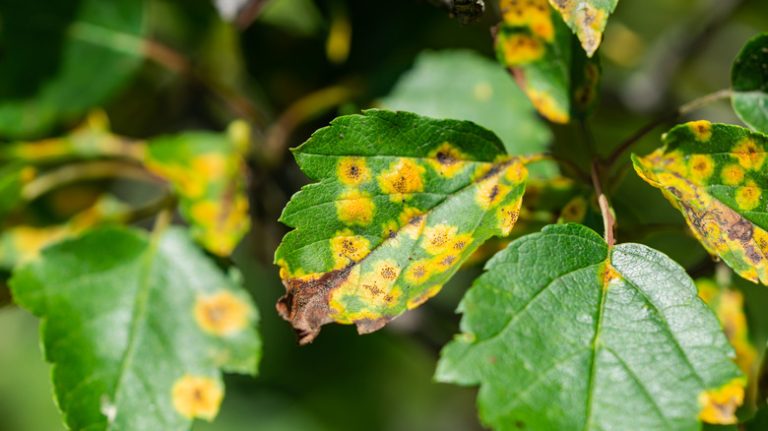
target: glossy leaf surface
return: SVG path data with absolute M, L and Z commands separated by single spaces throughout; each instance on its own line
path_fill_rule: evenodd
M 611 250 L 600 236 L 580 224 L 550 225 L 540 232 L 516 240 L 486 264 L 486 273 L 479 278 L 461 302 L 461 334 L 443 350 L 436 375 L 439 381 L 481 386 L 477 400 L 482 421 L 497 430 L 610 430 L 631 429 L 679 431 L 700 429 L 699 417 L 734 420 L 733 412 L 743 397 L 743 381 L 729 357 L 732 353 L 714 315 L 698 297 L 695 286 L 683 269 L 663 254 L 639 244 L 621 244 Z
M 296 229 L 286 235 L 276 253 L 276 258 L 287 293 L 278 303 L 278 310 L 298 331 L 303 343 L 313 341 L 324 323 L 355 323 L 360 333 L 375 331 L 397 316 L 434 296 L 465 260 L 489 237 L 509 234 L 518 216 L 527 172 L 522 160 L 505 154 L 502 144 L 492 133 L 470 122 L 431 119 L 404 112 L 370 110 L 361 115 L 339 117 L 295 150 L 296 161 L 306 174 L 319 182 L 305 187 L 290 200 L 280 220 Z
M 711 254 L 718 256 L 741 276 L 754 282 L 768 283 L 768 194 L 768 172 L 765 168 L 767 136 L 736 126 L 695 121 L 674 128 L 663 137 L 664 146 L 644 157 L 633 156 L 634 169 L 648 183 L 662 190 L 665 196 L 683 215 L 695 236 Z
M 41 333 L 46 359 L 53 364 L 53 379 L 56 398 L 69 428 L 80 430 L 188 430 L 194 418 L 212 419 L 217 414 L 223 395 L 222 370 L 254 374 L 259 360 L 261 343 L 254 326 L 258 316 L 246 293 L 199 251 L 182 230 L 171 229 L 159 238 L 150 239 L 143 232 L 124 228 L 105 228 L 89 232 L 77 239 L 65 241 L 46 249 L 40 258 L 17 269 L 11 282 L 14 299 L 22 306 L 42 319 Z

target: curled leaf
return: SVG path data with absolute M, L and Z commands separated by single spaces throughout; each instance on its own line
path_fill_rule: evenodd
M 527 172 L 521 159 L 505 155 L 502 144 L 493 134 L 469 122 L 431 119 L 408 113 L 371 110 L 361 115 L 339 117 L 328 127 L 320 130 L 294 152 L 298 163 L 309 177 L 321 181 L 305 187 L 290 200 L 280 220 L 296 229 L 286 235 L 274 256 L 287 293 L 278 303 L 278 311 L 299 333 L 302 344 L 312 341 L 326 322 L 356 324 L 360 334 L 375 331 L 408 309 L 417 307 L 435 294 L 469 256 L 489 237 L 509 234 L 518 216 Z
M 608 17 L 614 10 L 619 0 L 549 0 L 550 4 L 559 11 L 565 21 L 568 25 L 578 37 L 584 50 L 590 58 L 592 57 L 602 41 L 602 35 L 606 25 Z
M 710 123 L 706 121 L 695 121 L 675 127 L 663 137 L 664 146 L 644 157 L 633 156 L 634 169 L 648 183 L 662 190 L 663 194 L 683 215 L 695 236 L 711 254 L 718 256 L 741 276 L 751 281 L 768 284 L 768 198 L 765 192 L 768 187 L 768 174 L 764 167 L 768 137 L 737 126 Z

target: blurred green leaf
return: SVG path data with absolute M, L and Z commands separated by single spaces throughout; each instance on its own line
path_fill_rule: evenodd
M 298 164 L 309 177 L 321 181 L 307 186 L 290 200 L 279 220 L 296 229 L 285 236 L 275 255 L 287 293 L 278 304 L 279 313 L 299 332 L 302 343 L 311 342 L 318 334 L 322 325 L 332 322 L 356 324 L 360 333 L 369 333 L 379 329 L 408 309 L 416 308 L 436 294 L 477 247 L 492 236 L 508 236 L 519 214 L 527 171 L 521 159 L 506 155 L 497 136 L 471 122 L 433 119 L 405 112 L 370 110 L 363 114 L 338 117 L 327 127 L 319 130 L 295 152 Z
M 423 52 L 417 59 L 413 68 L 401 77 L 390 94 L 381 101 L 381 105 L 388 109 L 408 111 L 431 117 L 455 119 L 472 121 L 494 132 L 500 138 L 509 154 L 520 155 L 544 152 L 552 137 L 545 124 L 535 115 L 535 111 L 522 93 L 512 81 L 507 73 L 494 62 L 470 51 Z M 553 162 L 532 164 L 531 172 L 534 176 L 538 174 L 548 177 L 556 174 L 557 168 Z
M 218 255 L 229 255 L 250 228 L 249 207 L 245 189 L 248 176 L 244 158 L 248 143 L 238 141 L 237 136 L 203 132 L 184 132 L 184 133 L 153 138 L 148 143 L 144 162 L 150 171 L 170 181 L 180 200 L 180 210 L 185 219 L 190 223 L 192 236 L 207 249 Z M 235 122 L 230 130 L 246 127 L 243 123 Z
M 694 121 L 676 127 L 663 136 L 663 147 L 644 157 L 633 156 L 635 170 L 646 182 L 660 189 L 665 196 L 683 215 L 695 236 L 711 254 L 719 256 L 739 275 L 754 282 L 768 283 L 768 231 L 768 194 L 762 192 L 768 188 L 768 176 L 763 168 L 766 157 L 767 136 L 734 125 L 712 124 L 707 121 Z
M 37 172 L 35 168 L 28 166 L 23 163 L 11 163 L 0 166 L 0 219 L 2 219 L 15 209 L 23 201 L 22 192 L 24 185 L 31 181 L 36 176 Z
M 679 431 L 700 429 L 699 417 L 709 420 L 735 421 L 733 414 L 743 398 L 744 383 L 736 366 L 730 361 L 731 350 L 714 315 L 698 297 L 695 286 L 683 269 L 663 254 L 640 244 L 622 244 L 610 249 L 600 236 L 582 225 L 550 225 L 540 232 L 516 240 L 486 264 L 486 271 L 465 296 L 459 308 L 464 314 L 460 334 L 443 351 L 436 375 L 439 381 L 481 386 L 478 401 L 481 419 L 496 430 L 569 430 L 573 429 L 594 430 L 634 429 Z
M 193 418 L 214 419 L 224 393 L 220 370 L 254 374 L 260 357 L 261 342 L 253 327 L 258 316 L 246 293 L 197 250 L 182 230 L 173 229 L 150 239 L 141 231 L 122 228 L 105 228 L 92 231 L 77 239 L 65 241 L 45 250 L 41 258 L 18 269 L 11 282 L 14 300 L 43 320 L 42 340 L 47 361 L 54 363 L 53 376 L 56 398 L 69 427 L 73 429 L 146 429 L 187 430 Z
M 23 0 L 12 0 L 0 3 L 0 17 L 3 21 L 2 36 L 5 49 L 0 66 L 0 136 L 11 138 L 39 137 L 59 123 L 74 120 L 90 108 L 103 103 L 125 83 L 143 61 L 143 42 L 141 38 L 144 31 L 145 2 L 141 0 L 118 0 L 105 2 L 101 0 L 34 2 Z
M 731 73 L 731 80 L 733 92 L 732 97 L 732 104 L 735 112 L 747 125 L 761 132 L 768 133 L 768 33 L 763 33 L 750 40 L 743 48 L 734 62 Z

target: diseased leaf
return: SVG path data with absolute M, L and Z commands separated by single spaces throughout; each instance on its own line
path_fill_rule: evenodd
M 710 123 L 706 121 L 695 121 L 675 127 L 663 137 L 664 146 L 644 157 L 633 156 L 634 169 L 648 183 L 662 190 L 663 194 L 683 215 L 695 236 L 711 254 L 718 256 L 738 274 L 748 280 L 768 284 L 768 276 L 768 196 L 764 192 L 768 186 L 768 172 L 764 168 L 768 136 L 736 126 Z
M 750 340 L 746 316 L 744 310 L 744 298 L 741 292 L 731 288 L 719 286 L 716 282 L 710 279 L 700 279 L 695 282 L 700 296 L 710 307 L 715 313 L 722 325 L 725 333 L 736 354 L 736 362 L 744 374 L 749 376 L 754 372 L 757 357 L 757 352 Z
M 519 238 L 488 262 L 485 274 L 478 278 L 461 303 L 461 333 L 443 350 L 436 374 L 438 381 L 480 386 L 478 401 L 481 420 L 496 430 L 699 430 L 699 419 L 734 421 L 734 409 L 742 402 L 744 381 L 729 357 L 732 352 L 713 314 L 697 296 L 695 286 L 682 268 L 660 252 L 638 244 L 622 244 L 610 249 L 601 237 L 581 224 L 549 225 L 542 232 Z
M 34 179 L 37 174 L 37 169 L 22 163 L 11 163 L 0 166 L 0 218 L 3 218 L 19 206 L 23 199 L 22 192 L 25 185 Z
M 287 293 L 278 303 L 278 311 L 299 333 L 301 343 L 312 342 L 323 324 L 334 322 L 357 325 L 360 334 L 375 331 L 408 309 L 416 307 L 434 295 L 468 257 L 489 237 L 509 234 L 518 216 L 527 172 L 521 159 L 505 155 L 501 142 L 490 132 L 470 122 L 432 119 L 404 112 L 370 110 L 361 115 L 340 116 L 294 151 L 298 164 L 309 177 L 321 181 L 307 186 L 290 200 L 279 220 L 295 229 L 285 236 L 275 256 Z
M 602 35 L 606 25 L 608 17 L 614 10 L 618 3 L 618 0 L 548 0 L 552 6 L 559 11 L 565 21 L 568 25 L 578 37 L 584 50 L 590 58 L 592 57 L 602 41 Z
M 12 0 L 0 3 L 0 15 L 3 21 L 4 44 L 2 62 L 0 68 L 0 135 L 11 138 L 38 137 L 60 123 L 73 120 L 92 107 L 105 102 L 134 73 L 143 61 L 143 42 L 141 38 L 145 29 L 145 2 L 140 0 L 122 0 L 105 2 L 101 0 L 31 2 L 24 0 Z
M 65 223 L 47 226 L 15 225 L 0 231 L 0 269 L 11 269 L 21 263 L 29 261 L 39 256 L 40 251 L 48 245 L 61 240 L 78 234 L 95 225 L 112 222 L 118 223 L 125 220 L 129 212 L 128 205 L 110 196 L 106 196 L 101 198 L 92 206 L 78 213 Z
M 731 79 L 733 92 L 732 97 L 732 104 L 735 112 L 749 126 L 764 133 L 768 133 L 768 33 L 763 33 L 750 40 L 741 51 L 734 62 L 731 73 Z
M 598 59 L 588 59 L 580 49 L 574 49 L 573 36 L 556 12 L 551 9 L 545 0 L 502 0 L 500 6 L 503 20 L 496 30 L 495 47 L 499 61 L 510 69 L 516 80 L 540 114 L 552 122 L 561 123 L 569 123 L 572 115 L 583 116 L 590 112 L 597 98 L 597 88 L 600 72 Z
M 243 156 L 246 150 L 243 145 L 227 135 L 201 132 L 186 132 L 181 134 L 166 136 L 152 139 L 148 144 L 145 160 L 147 168 L 152 172 L 170 181 L 180 198 L 180 210 L 185 219 L 190 222 L 192 236 L 206 248 L 217 255 L 229 255 L 251 226 L 248 211 L 248 202 L 245 187 L 248 176 Z
M 80 238 L 63 242 L 46 249 L 40 258 L 18 269 L 10 282 L 16 302 L 43 320 L 41 334 L 47 360 L 53 364 L 53 379 L 57 401 L 69 428 L 79 430 L 188 430 L 193 418 L 211 419 L 216 416 L 224 392 L 220 370 L 254 374 L 260 357 L 260 340 L 254 328 L 258 316 L 246 293 L 200 252 L 181 230 L 172 229 L 151 240 L 141 231 L 123 228 L 105 228 L 91 231 Z
M 500 138 L 509 154 L 526 154 L 543 152 L 552 138 L 551 133 L 535 113 L 524 95 L 496 63 L 470 51 L 441 51 L 420 53 L 413 68 L 400 79 L 390 94 L 380 102 L 383 108 L 407 111 L 430 117 L 469 120 L 489 129 Z M 544 162 L 530 166 L 531 176 L 554 176 L 558 170 L 555 164 Z

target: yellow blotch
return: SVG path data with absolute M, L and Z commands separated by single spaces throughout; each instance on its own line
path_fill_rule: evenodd
M 441 289 L 442 285 L 433 285 L 422 294 L 408 300 L 406 305 L 409 310 L 416 308 L 421 305 L 429 299 L 437 294 Z
M 724 184 L 734 186 L 739 184 L 743 181 L 745 173 L 743 169 L 737 164 L 731 164 L 724 167 L 721 172 L 721 178 Z
M 351 186 L 359 185 L 370 180 L 370 171 L 364 159 L 359 157 L 344 157 L 339 160 L 337 167 L 337 174 L 341 182 L 346 185 Z
M 698 121 L 694 121 L 687 123 L 688 128 L 694 136 L 698 141 L 703 142 L 708 141 L 711 137 L 712 134 L 711 129 L 711 122 L 704 120 L 700 120 Z
M 547 41 L 552 41 L 554 37 L 554 29 L 547 0 L 502 0 L 500 3 L 500 8 L 505 23 L 515 26 L 528 26 L 533 33 L 541 37 Z
M 540 59 L 544 56 L 545 48 L 542 42 L 535 38 L 525 34 L 514 34 L 503 36 L 500 41 L 505 63 L 510 66 L 523 65 Z
M 744 313 L 744 300 L 741 292 L 735 290 L 725 289 L 720 297 L 715 311 L 719 319 L 723 323 L 724 330 L 735 351 L 737 356 L 736 361 L 742 371 L 747 374 L 751 371 L 752 367 L 757 356 L 756 352 L 749 340 L 748 328 L 745 314 Z
M 510 182 L 516 184 L 523 182 L 527 177 L 528 172 L 524 164 L 518 161 L 509 161 L 507 165 L 504 169 L 504 178 Z
M 552 122 L 564 124 L 569 122 L 569 113 L 561 108 L 551 95 L 545 92 L 527 88 L 526 93 L 534 106 L 540 114 Z
M 708 155 L 696 154 L 690 157 L 688 161 L 688 166 L 691 178 L 698 183 L 702 183 L 708 179 L 712 174 L 714 170 L 714 163 L 712 157 Z
M 33 167 L 29 166 L 27 166 L 22 169 L 20 173 L 20 177 L 21 181 L 25 184 L 29 182 L 35 178 L 37 174 L 37 169 Z
M 410 198 L 410 194 L 423 191 L 423 180 L 422 176 L 425 171 L 424 167 L 409 159 L 402 159 L 391 164 L 389 169 L 378 176 L 378 184 L 383 192 L 389 194 L 392 201 L 402 201 Z
M 383 311 L 396 305 L 402 294 L 402 289 L 394 285 L 397 279 L 400 269 L 395 261 L 387 259 L 374 264 L 373 271 L 362 273 L 359 265 L 353 268 L 345 280 L 332 290 L 330 295 L 329 304 L 332 310 L 332 316 L 335 321 L 346 324 L 365 319 L 375 319 L 380 317 Z M 345 299 L 351 297 L 364 304 L 361 308 L 351 312 L 345 305 Z
M 340 269 L 345 267 L 351 263 L 358 262 L 370 253 L 370 243 L 364 236 L 355 235 L 348 229 L 337 233 L 330 240 L 330 245 L 331 251 L 334 261 L 334 269 Z
M 457 233 L 457 227 L 452 225 L 443 224 L 439 224 L 432 227 L 426 227 L 424 230 L 424 235 L 420 246 L 425 249 L 429 254 L 436 255 L 443 253 L 450 245 Z
M 713 424 L 720 424 L 724 425 L 737 423 L 737 419 L 735 415 L 735 410 L 744 402 L 744 388 L 745 382 L 740 377 L 719 388 L 705 391 L 699 395 L 699 402 L 701 409 L 698 416 L 700 420 Z
M 754 182 L 749 181 L 747 185 L 740 187 L 736 190 L 735 197 L 736 203 L 741 210 L 748 211 L 757 207 L 760 203 L 761 193 L 761 189 L 756 186 Z
M 586 215 L 588 206 L 587 199 L 583 196 L 576 196 L 565 205 L 561 211 L 560 215 L 559 222 L 575 222 L 582 223 Z
M 196 376 L 187 374 L 176 381 L 172 389 L 172 402 L 174 407 L 177 412 L 188 419 L 199 418 L 210 421 L 214 419 L 218 413 L 219 409 L 224 393 L 223 389 L 217 381 L 210 377 Z
M 214 153 L 209 153 L 198 156 L 192 159 L 191 164 L 194 175 L 203 177 L 211 180 L 215 180 L 226 175 L 228 170 L 228 161 L 222 154 Z
M 489 83 L 485 82 L 480 82 L 475 85 L 473 89 L 473 95 L 476 100 L 482 102 L 486 102 L 492 98 L 493 92 L 492 88 Z
M 752 138 L 745 138 L 732 148 L 732 155 L 737 158 L 738 161 L 741 166 L 746 169 L 752 169 L 756 170 L 760 169 L 765 159 L 765 152 L 761 145 L 757 144 Z
M 335 204 L 339 220 L 348 225 L 355 225 L 366 226 L 370 224 L 373 218 L 375 205 L 372 199 L 366 194 L 355 189 L 342 192 Z
M 511 204 L 502 206 L 498 209 L 497 213 L 498 227 L 502 234 L 502 236 L 506 236 L 510 234 L 518 218 L 522 201 L 522 198 L 520 198 Z
M 405 280 L 410 283 L 416 285 L 422 284 L 434 274 L 435 270 L 435 264 L 429 259 L 421 259 L 411 264 L 405 271 Z
M 429 153 L 429 158 L 428 163 L 438 174 L 450 178 L 454 176 L 466 166 L 466 162 L 467 156 L 460 151 L 448 142 L 444 142 L 436 149 Z
M 194 309 L 194 315 L 197 323 L 205 332 L 219 336 L 226 336 L 234 334 L 242 330 L 247 327 L 251 311 L 249 305 L 244 301 L 228 291 L 224 290 L 211 295 L 199 296 L 196 301 Z
M 402 228 L 400 230 L 401 233 L 413 239 L 417 238 L 421 233 L 426 221 L 426 217 L 421 210 L 414 207 L 405 207 L 399 217 Z
M 489 209 L 500 203 L 510 193 L 511 189 L 508 185 L 500 183 L 497 175 L 482 181 L 478 184 L 475 196 L 476 202 L 484 209 Z
M 603 270 L 603 274 L 602 278 L 603 284 L 602 286 L 604 290 L 608 289 L 609 285 L 613 280 L 617 280 L 621 279 L 620 273 L 610 263 L 606 263 Z

